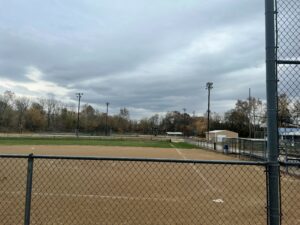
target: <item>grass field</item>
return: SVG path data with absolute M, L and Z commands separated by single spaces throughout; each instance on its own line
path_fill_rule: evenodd
M 169 140 L 164 140 L 158 141 L 148 140 L 114 139 L 108 139 L 86 138 L 58 137 L 54 138 L 44 137 L 0 137 L 0 145 L 58 145 L 68 145 L 103 146 L 118 146 L 141 147 L 151 147 L 166 148 L 170 148 L 171 144 Z M 187 149 L 196 148 L 195 146 L 187 143 L 171 143 L 177 148 L 182 148 Z
M 265 168 L 260 166 L 222 165 L 203 163 L 199 164 L 191 163 L 171 163 L 107 160 L 35 159 L 34 163 L 31 218 L 31 225 L 97 225 L 101 224 L 128 225 L 168 225 L 223 224 L 227 225 L 266 224 L 266 183 Z M 169 148 L 147 147 L 136 147 L 89 145 L 39 145 L 27 143 L 27 145 L 0 145 L 0 153 L 22 154 L 57 155 L 154 158 L 221 160 L 236 160 L 229 156 L 199 149 L 179 149 L 172 143 Z M 24 212 L 27 159 L 8 159 L 0 158 L 0 225 L 23 225 Z M 299 224 L 300 218 L 294 210 L 300 209 L 300 180 L 286 175 L 282 181 L 284 189 L 292 187 L 292 193 L 287 192 L 283 203 L 288 205 L 283 212 L 285 217 L 284 224 Z

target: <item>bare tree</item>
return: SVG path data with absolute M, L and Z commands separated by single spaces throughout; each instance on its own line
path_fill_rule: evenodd
M 42 105 L 46 112 L 47 118 L 47 127 L 48 129 L 53 128 L 53 123 L 55 112 L 57 112 L 57 110 L 56 108 L 59 102 L 52 97 L 50 98 L 45 98 L 39 99 L 40 104 Z
M 25 114 L 25 113 L 29 105 L 30 101 L 27 97 L 20 97 L 15 100 L 15 105 L 18 115 L 18 127 L 20 132 L 22 133 L 24 126 L 25 120 L 24 122 Z
M 300 100 L 296 100 L 295 102 L 294 100 L 293 106 L 291 111 L 293 123 L 296 127 L 300 127 Z
M 283 127 L 288 126 L 292 123 L 292 119 L 291 110 L 292 112 L 291 106 L 291 102 L 289 98 L 286 94 L 282 94 L 278 96 L 278 117 L 279 127 Z
M 0 127 L 2 127 L 5 129 L 9 129 L 12 121 L 13 115 L 13 105 L 14 93 L 10 91 L 5 91 L 3 95 L 0 95 Z

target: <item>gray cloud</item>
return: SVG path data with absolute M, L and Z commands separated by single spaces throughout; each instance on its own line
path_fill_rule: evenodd
M 264 6 L 260 0 L 248 1 L 223 0 L 201 1 L 188 0 L 168 1 L 143 1 L 133 0 L 125 1 L 117 0 L 112 2 L 91 0 L 85 1 L 74 0 L 54 1 L 50 3 L 32 0 L 26 2 L 16 0 L 4 3 L 0 10 L 0 77 L 17 82 L 28 82 L 27 67 L 33 67 L 41 71 L 41 80 L 66 88 L 66 99 L 76 99 L 72 92 L 79 91 L 86 93 L 82 101 L 101 106 L 108 100 L 112 103 L 112 110 L 116 113 L 119 107 L 129 107 L 136 119 L 155 112 L 163 112 L 185 108 L 190 112 L 204 113 L 206 109 L 206 99 L 205 82 L 214 81 L 212 100 L 216 111 L 223 112 L 229 109 L 237 98 L 246 98 L 250 86 L 257 97 L 264 98 Z M 28 93 L 33 94 L 29 87 Z M 12 91 L 18 93 L 18 89 Z

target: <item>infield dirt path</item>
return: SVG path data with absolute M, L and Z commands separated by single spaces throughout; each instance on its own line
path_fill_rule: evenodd
M 129 147 L 95 146 L 77 146 L 69 145 L 65 146 L 35 145 L 33 146 L 0 146 L 0 154 L 28 154 L 32 153 L 38 155 L 57 155 L 80 156 L 117 157 L 124 157 L 147 158 L 160 158 L 183 159 L 188 159 L 211 160 L 236 160 L 237 158 L 232 157 L 217 153 L 205 150 L 197 149 L 187 149 L 165 148 L 138 147 Z
M 266 182 L 265 167 L 261 166 L 199 163 L 166 163 L 146 161 L 87 160 L 46 159 L 35 158 L 34 162 L 33 183 L 31 209 L 31 225 L 96 225 L 100 224 L 129 225 L 196 225 L 200 224 L 225 225 L 266 224 Z M 127 147 L 89 146 L 51 146 L 0 146 L 0 154 L 22 154 L 88 156 L 147 158 L 196 159 L 205 160 L 232 160 L 236 158 L 206 150 L 194 149 Z M 0 225 L 23 225 L 26 183 L 27 159 L 0 158 Z M 300 201 L 299 179 L 285 174 L 282 180 L 282 208 L 284 224 L 290 225 L 299 224 L 298 210 Z

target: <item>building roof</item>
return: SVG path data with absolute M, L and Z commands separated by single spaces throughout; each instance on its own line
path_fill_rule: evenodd
M 215 133 L 228 132 L 237 133 L 232 131 L 226 130 L 214 130 L 209 132 L 210 133 Z M 207 132 L 206 131 L 206 133 L 207 133 Z
M 209 133 L 219 133 L 224 131 L 226 130 L 212 130 L 214 131 L 209 131 Z
M 169 135 L 182 135 L 184 133 L 180 132 L 165 132 Z

